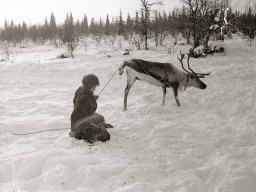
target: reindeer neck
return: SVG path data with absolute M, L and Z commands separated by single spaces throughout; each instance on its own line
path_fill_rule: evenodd
M 184 87 L 184 92 L 188 86 L 189 80 L 189 74 L 184 72 L 181 73 L 183 74 L 179 77 L 181 77 L 180 81 L 181 83 Z

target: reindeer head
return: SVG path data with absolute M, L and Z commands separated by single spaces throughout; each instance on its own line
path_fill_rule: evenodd
M 194 87 L 202 89 L 206 89 L 207 85 L 203 83 L 200 79 L 200 78 L 204 78 L 205 76 L 211 74 L 209 73 L 197 73 L 193 70 L 190 68 L 189 61 L 190 57 L 193 52 L 194 49 L 190 49 L 189 53 L 187 53 L 187 63 L 189 71 L 185 69 L 183 64 L 183 60 L 185 56 L 185 54 L 181 53 L 181 51 L 180 50 L 181 58 L 177 57 L 181 64 L 183 69 L 187 74 L 187 78 L 185 86 L 185 90 L 186 88 L 187 87 Z

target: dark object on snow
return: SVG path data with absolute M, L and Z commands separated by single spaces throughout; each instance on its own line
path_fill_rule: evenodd
M 112 128 L 113 126 L 105 123 L 105 119 L 102 115 L 95 113 L 97 108 L 97 104 L 96 100 L 97 98 L 90 89 L 90 87 L 88 84 L 89 80 L 91 85 L 99 85 L 98 78 L 94 75 L 88 75 L 83 78 L 83 86 L 79 87 L 75 93 L 73 101 L 74 105 L 74 109 L 71 115 L 71 132 L 69 135 L 78 139 L 82 139 L 91 143 L 93 143 L 98 140 L 105 142 L 110 139 L 110 135 L 106 129 L 107 128 Z
M 80 86 L 75 93 L 74 100 L 73 98 L 74 109 L 71 115 L 71 122 L 73 122 L 75 123 L 79 121 L 84 118 L 88 117 L 94 113 L 96 113 L 95 112 L 97 108 L 97 103 L 93 93 L 88 89 L 84 88 L 84 86 Z M 75 131 L 77 130 L 72 130 L 72 126 L 71 128 L 71 131 Z
M 220 54 L 221 53 L 225 52 L 225 48 L 224 47 L 220 47 L 219 50 Z
M 70 56 L 68 54 L 64 53 L 63 53 L 60 55 L 56 57 L 60 59 L 67 58 Z
M 112 55 L 108 55 L 104 52 L 103 52 L 106 57 L 110 58 L 111 56 Z M 101 51 L 100 53 L 102 53 Z
M 129 50 L 127 49 L 125 49 L 125 53 L 122 55 L 129 55 Z
M 106 129 L 107 128 L 112 128 L 113 126 L 109 124 L 106 124 L 103 116 L 99 114 L 95 113 L 94 114 L 84 119 L 83 119 L 76 124 L 77 130 L 76 132 L 71 132 L 70 135 L 70 137 L 72 133 L 74 134 L 73 136 L 77 139 L 82 139 L 89 142 L 89 143 L 93 143 L 98 140 L 104 142 L 108 140 L 110 140 L 110 135 Z

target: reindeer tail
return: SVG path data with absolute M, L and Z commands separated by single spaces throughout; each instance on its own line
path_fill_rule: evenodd
M 124 73 L 124 69 L 127 63 L 127 61 L 124 61 L 122 65 L 118 68 L 119 70 L 119 75 L 122 75 Z

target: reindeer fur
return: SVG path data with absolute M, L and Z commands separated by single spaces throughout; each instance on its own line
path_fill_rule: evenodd
M 162 101 L 162 105 L 165 105 L 166 87 L 170 87 L 174 90 L 174 95 L 177 105 L 180 106 L 178 95 L 178 89 L 184 87 L 188 87 L 193 86 L 198 88 L 205 89 L 206 85 L 201 81 L 197 78 L 192 78 L 192 74 L 183 72 L 176 67 L 170 63 L 163 63 L 146 61 L 141 59 L 133 59 L 129 61 L 125 61 L 119 68 L 119 75 L 122 75 L 124 73 L 124 69 L 126 66 L 127 80 L 127 85 L 124 92 L 124 111 L 127 110 L 127 98 L 130 90 L 132 86 L 136 80 L 140 80 L 156 86 L 162 87 L 163 95 Z

